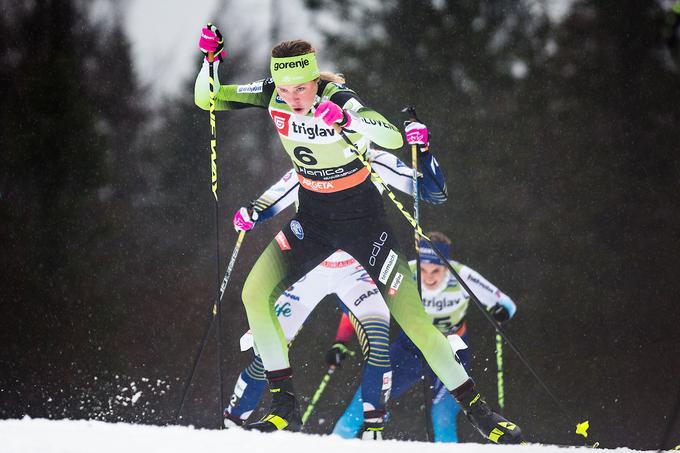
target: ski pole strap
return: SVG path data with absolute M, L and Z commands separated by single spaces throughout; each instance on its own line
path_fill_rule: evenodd
M 326 373 L 322 379 L 320 384 L 314 394 L 301 419 L 303 426 L 309 418 L 314 409 L 316 404 L 320 398 L 324 391 L 331 377 L 334 372 L 334 368 L 329 367 Z

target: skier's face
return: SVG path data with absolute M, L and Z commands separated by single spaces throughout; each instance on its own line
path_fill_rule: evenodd
M 302 84 L 278 86 L 276 88 L 279 96 L 296 114 L 305 115 L 310 111 L 314 103 L 317 92 L 318 84 L 318 80 L 313 80 Z
M 429 263 L 421 263 L 420 267 L 421 273 L 421 282 L 424 287 L 431 290 L 439 286 L 447 275 L 447 270 L 445 266 L 437 264 Z

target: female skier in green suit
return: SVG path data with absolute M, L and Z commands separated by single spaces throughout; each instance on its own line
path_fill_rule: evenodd
M 215 77 L 217 110 L 231 110 L 249 107 L 266 108 L 277 130 L 282 144 L 292 161 L 300 183 L 298 212 L 283 230 L 279 232 L 257 260 L 244 283 L 242 297 L 255 345 L 262 359 L 273 398 L 268 415 L 248 427 L 263 431 L 300 429 L 300 414 L 293 386 L 287 344 L 274 310 L 274 303 L 287 288 L 337 250 L 344 250 L 361 264 L 377 285 L 394 319 L 422 353 L 430 366 L 461 406 L 475 427 L 487 438 L 498 443 L 517 443 L 521 441 L 520 428 L 492 411 L 476 391 L 474 382 L 456 359 L 448 342 L 432 324 L 423 307 L 406 257 L 401 251 L 387 219 L 380 192 L 370 178 L 370 172 L 335 129 L 338 124 L 363 155 L 371 142 L 388 149 L 400 148 L 403 142 L 399 130 L 380 114 L 371 108 L 335 74 L 319 72 L 315 52 L 308 42 L 297 40 L 280 43 L 272 50 L 270 65 L 271 77 L 244 85 L 222 85 Z M 223 40 L 215 26 L 203 28 L 199 47 L 209 56 L 223 57 Z M 208 63 L 204 63 L 195 83 L 195 103 L 207 110 L 210 104 Z M 366 431 L 374 431 L 378 437 L 383 425 L 384 411 L 368 411 L 364 414 Z

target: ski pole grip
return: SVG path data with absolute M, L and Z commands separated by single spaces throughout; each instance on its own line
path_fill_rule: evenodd
M 207 58 L 209 63 L 213 63 L 214 61 L 214 52 L 208 52 L 207 54 Z M 210 22 L 207 23 L 207 28 L 211 30 L 212 30 L 213 26 L 214 25 Z

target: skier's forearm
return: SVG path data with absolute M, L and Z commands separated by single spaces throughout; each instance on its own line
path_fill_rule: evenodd
M 477 272 L 466 266 L 462 265 L 457 271 L 461 277 L 474 293 L 481 303 L 488 308 L 492 307 L 503 297 L 508 297 L 496 287 Z
M 275 216 L 294 203 L 297 197 L 297 189 L 300 185 L 296 185 L 295 189 L 278 200 L 276 202 L 269 205 L 263 205 L 258 198 L 250 204 L 258 213 L 258 224 Z
M 195 104 L 200 108 L 207 111 L 210 107 L 210 94 L 209 71 L 209 63 L 205 60 L 195 80 L 194 91 Z M 214 68 L 214 77 L 215 91 L 218 91 L 220 87 L 218 73 L 219 61 L 213 62 Z
M 448 199 L 448 194 L 446 184 L 442 170 L 438 163 L 429 151 L 428 153 L 421 153 L 418 158 L 419 162 L 419 166 L 422 176 L 419 180 L 419 186 L 420 198 L 428 202 L 435 204 L 442 203 Z
M 268 103 L 271 92 L 271 87 L 265 87 L 266 82 L 264 79 L 245 85 L 227 85 L 221 86 L 219 82 L 218 72 L 219 62 L 214 62 L 215 106 L 216 110 L 231 110 L 252 107 L 265 107 Z M 204 62 L 198 75 L 195 82 L 194 91 L 195 104 L 202 109 L 208 110 L 210 106 L 209 62 Z
M 299 184 L 295 176 L 295 172 L 292 168 L 278 181 L 268 189 L 264 193 L 251 203 L 251 207 L 258 212 L 258 223 L 273 217 L 295 202 L 298 192 Z
M 367 155 L 370 162 L 373 168 L 386 183 L 393 188 L 411 196 L 413 195 L 413 182 L 412 182 L 414 171 L 395 156 L 395 155 L 385 151 L 379 151 L 369 148 Z
M 384 148 L 391 149 L 399 149 L 403 144 L 403 140 L 400 131 L 379 113 L 369 108 L 364 107 L 356 111 L 348 111 L 348 113 L 353 118 L 348 128 L 365 136 L 372 142 Z
M 370 149 L 368 156 L 372 166 L 384 181 L 393 188 L 413 197 L 413 179 L 414 170 L 405 164 L 393 154 L 383 151 L 378 151 Z M 443 173 L 433 156 L 429 153 L 421 153 L 418 158 L 421 175 L 418 181 L 420 198 L 425 201 L 436 204 L 446 201 L 448 195 Z

